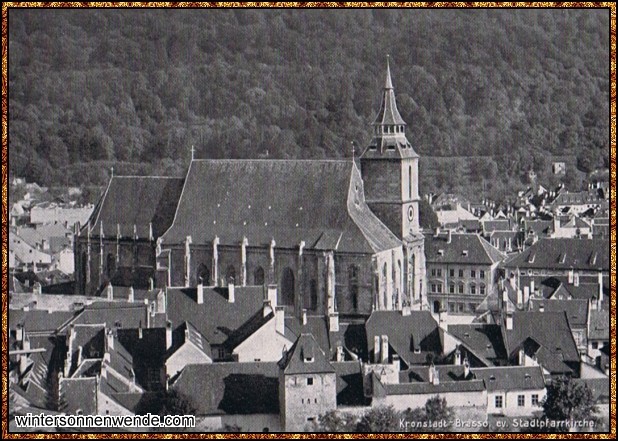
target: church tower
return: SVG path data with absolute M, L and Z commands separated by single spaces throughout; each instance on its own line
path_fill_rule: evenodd
M 373 139 L 360 158 L 366 201 L 371 209 L 393 233 L 401 239 L 419 232 L 418 156 L 407 139 L 405 133 L 407 125 L 398 111 L 391 77 L 389 64 L 387 59 L 386 77 L 383 92 L 381 106 L 373 125 Z
M 386 76 L 382 96 L 381 105 L 373 125 L 373 136 L 371 142 L 360 157 L 361 169 L 366 201 L 369 207 L 390 230 L 401 239 L 404 245 L 404 253 L 407 264 L 405 268 L 406 290 L 404 302 L 413 307 L 423 305 L 425 297 L 425 265 L 424 240 L 419 223 L 419 206 L 418 167 L 419 157 L 406 137 L 406 123 L 398 112 L 390 70 L 389 61 L 387 56 Z

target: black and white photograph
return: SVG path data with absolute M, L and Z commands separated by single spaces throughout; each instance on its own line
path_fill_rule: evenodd
M 127 439 L 140 433 L 384 433 L 388 434 L 457 433 L 615 433 L 615 281 L 615 120 L 615 4 L 590 7 L 445 8 L 427 7 L 295 8 L 283 3 L 275 7 L 30 7 L 17 3 L 3 6 L 3 95 L 8 125 L 3 130 L 3 212 L 3 437 L 29 433 L 122 433 Z

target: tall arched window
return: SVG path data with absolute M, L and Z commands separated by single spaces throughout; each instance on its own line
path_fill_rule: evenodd
M 412 166 L 409 166 L 409 173 L 408 177 L 409 187 L 409 198 L 412 198 Z
M 281 300 L 283 305 L 290 306 L 294 306 L 295 290 L 295 280 L 293 271 L 287 266 L 283 271 L 281 277 Z
M 110 253 L 107 256 L 106 262 L 107 274 L 108 278 L 112 278 L 116 270 L 116 259 L 114 255 Z
M 229 265 L 226 270 L 225 277 L 225 283 L 226 285 L 231 282 L 235 284 L 236 282 L 236 273 L 235 268 L 233 265 Z
M 388 264 L 384 263 L 383 270 L 383 304 L 384 308 L 387 308 L 388 302 L 388 294 L 387 296 L 388 288 L 387 265 Z
M 315 279 L 310 280 L 310 309 L 314 311 L 317 310 L 318 302 L 317 283 Z
M 359 275 L 359 267 L 356 265 L 350 265 L 348 269 L 348 279 L 349 277 L 348 284 L 349 294 L 352 305 L 353 310 L 357 311 L 358 307 L 358 301 L 359 283 L 358 279 Z
M 264 285 L 265 280 L 265 276 L 264 269 L 260 266 L 258 266 L 254 271 L 254 285 Z
M 198 277 L 198 283 L 201 281 L 202 284 L 206 286 L 210 286 L 210 271 L 208 267 L 204 264 L 200 264 L 197 275 Z

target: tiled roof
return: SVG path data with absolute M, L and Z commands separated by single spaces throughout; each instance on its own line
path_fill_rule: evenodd
M 486 360 L 502 359 L 506 358 L 506 351 L 504 344 L 501 330 L 499 325 L 491 324 L 473 324 L 469 325 L 448 325 L 448 332 L 461 341 L 464 346 L 476 356 Z
M 168 319 L 176 326 L 188 320 L 202 334 L 211 345 L 221 345 L 237 330 L 256 314 L 263 310 L 264 288 L 260 287 L 235 287 L 235 300 L 232 304 L 228 300 L 228 288 L 220 288 L 204 287 L 204 301 L 201 305 L 197 303 L 197 293 L 195 288 L 167 288 L 167 309 Z
M 279 366 L 283 369 L 285 375 L 320 373 L 335 373 L 334 367 L 330 364 L 326 355 L 319 346 L 314 337 L 310 334 L 301 334 L 291 348 L 286 353 L 279 362 Z
M 301 241 L 305 241 L 307 249 L 326 248 L 342 251 L 369 253 L 399 246 L 400 242 L 373 214 L 365 204 L 360 173 L 352 161 L 316 160 L 196 160 L 191 163 L 173 223 L 163 237 L 164 244 L 182 244 L 187 236 L 191 236 L 194 244 L 210 244 L 218 236 L 221 245 L 238 245 L 245 236 L 250 246 L 268 247 L 274 237 L 277 247 L 296 249 Z M 269 191 L 256 192 L 254 188 L 265 188 Z M 306 191 L 309 182 L 312 190 Z M 207 192 L 204 186 L 208 182 Z
M 209 343 L 196 327 L 186 320 L 172 332 L 172 345 L 168 351 L 167 350 L 168 357 L 177 351 L 183 345 L 188 342 L 192 343 L 196 348 L 212 359 L 211 347 Z
M 404 316 L 400 311 L 374 311 L 366 322 L 366 329 L 367 345 L 369 353 L 373 353 L 374 348 L 375 336 L 387 335 L 389 339 L 389 345 L 400 357 L 407 364 L 425 364 L 427 354 L 442 354 L 443 346 L 440 331 L 438 324 L 429 311 L 411 311 L 410 315 Z
M 85 307 L 83 311 L 76 316 L 70 323 L 79 324 L 103 324 L 110 329 L 118 327 L 125 328 L 138 328 L 141 322 L 143 327 L 147 322 L 148 309 L 144 304 L 119 302 L 96 302 Z M 66 331 L 67 327 L 66 325 L 60 329 L 60 333 Z
M 332 362 L 331 364 L 335 369 L 336 373 L 337 401 L 337 406 L 357 406 L 368 405 L 368 400 L 364 395 L 364 386 L 361 365 L 359 361 L 348 361 L 344 362 Z
M 23 325 L 27 332 L 47 332 L 52 333 L 70 321 L 76 313 L 68 311 L 64 311 L 50 312 L 46 310 L 34 310 L 26 311 L 9 309 L 8 315 L 9 323 L 9 329 L 12 330 L 16 329 L 18 324 Z
M 64 411 L 70 414 L 76 414 L 79 409 L 85 415 L 95 415 L 97 411 L 96 401 L 97 399 L 97 379 L 93 377 L 89 378 L 63 379 L 60 382 L 60 389 L 62 398 L 66 404 Z
M 539 390 L 545 388 L 545 382 L 542 369 L 538 366 L 527 367 L 525 366 L 508 366 L 504 367 L 472 368 L 471 371 L 477 379 L 484 381 L 488 392 L 502 391 Z
M 404 395 L 427 394 L 457 393 L 470 392 L 481 392 L 485 390 L 485 383 L 481 380 L 455 381 L 444 381 L 440 380 L 439 384 L 434 384 L 427 382 L 418 382 L 394 384 L 384 384 L 383 387 L 387 395 Z
M 560 300 L 554 299 L 550 300 L 538 299 L 531 299 L 530 305 L 532 311 L 539 311 L 542 304 L 545 312 L 565 312 L 570 326 L 573 328 L 579 328 L 586 327 L 588 319 L 588 312 L 589 302 L 586 300 L 573 299 L 569 300 Z
M 524 220 L 524 230 L 527 232 L 531 231 L 535 233 L 538 237 L 545 237 L 549 235 L 553 228 L 553 221 L 537 220 Z
M 426 259 L 428 263 L 455 263 L 464 265 L 467 264 L 478 264 L 491 265 L 502 260 L 505 256 L 498 250 L 477 234 L 461 233 L 451 233 L 451 242 L 448 243 L 448 235 L 441 235 L 437 236 L 429 234 L 425 236 L 425 249 Z
M 569 325 L 567 316 L 565 312 L 543 312 L 525 311 L 521 312 L 515 311 L 513 315 L 513 330 L 504 330 L 507 352 L 511 357 L 516 355 L 516 351 L 531 339 L 540 346 L 535 352 L 539 363 L 553 374 L 571 372 L 579 362 L 579 354 Z
M 608 310 L 592 310 L 590 316 L 590 322 L 588 332 L 588 338 L 591 339 L 605 340 L 609 340 L 610 327 L 609 312 Z
M 475 378 L 469 373 L 467 377 L 465 375 L 465 369 L 463 365 L 438 365 L 434 367 L 438 373 L 439 380 L 447 382 L 452 381 L 468 381 Z M 429 382 L 430 375 L 429 372 L 432 366 L 414 366 L 404 371 L 400 371 L 399 378 L 400 383 L 423 382 Z
M 103 221 L 103 232 L 106 237 L 116 237 L 119 225 L 121 237 L 133 237 L 135 224 L 139 238 L 149 238 L 149 232 L 151 222 L 154 239 L 163 234 L 171 223 L 182 187 L 183 180 L 179 178 L 136 176 L 113 176 L 110 181 L 106 191 L 96 207 L 89 221 L 91 228 L 91 235 L 98 236 L 100 232 L 100 225 Z
M 535 268 L 542 269 L 596 271 L 598 270 L 609 271 L 609 239 L 591 239 L 561 238 L 547 239 L 540 240 L 524 251 L 504 262 L 504 268 Z
M 191 365 L 185 367 L 173 385 L 174 389 L 189 396 L 197 408 L 197 415 L 246 414 L 279 414 L 279 399 L 278 395 L 279 385 L 278 375 L 279 370 L 276 362 L 249 362 L 243 363 L 222 363 Z
M 482 222 L 484 232 L 489 233 L 495 231 L 509 231 L 513 230 L 514 226 L 512 221 L 508 219 L 498 219 L 496 220 L 491 220 Z

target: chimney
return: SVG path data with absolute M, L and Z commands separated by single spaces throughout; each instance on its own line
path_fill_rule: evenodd
M 277 306 L 276 308 L 275 306 L 275 328 L 276 332 L 282 335 L 286 334 L 285 333 L 285 307 L 281 306 Z
M 113 300 L 113 287 L 111 283 L 112 282 L 108 282 L 106 289 L 107 300 L 109 301 Z
M 523 300 L 522 293 L 521 289 L 517 289 L 517 306 L 521 308 L 523 304 Z
M 511 312 L 507 312 L 506 317 L 505 323 L 507 331 L 508 330 L 513 330 L 513 313 Z
M 107 378 L 107 367 L 105 363 L 102 363 L 100 372 L 101 378 Z M 104 355 L 109 356 L 109 354 L 107 353 Z
M 151 276 L 151 278 L 149 278 L 149 289 L 150 291 L 154 290 L 154 280 Z
M 114 349 L 114 333 L 112 329 L 108 329 L 106 332 L 106 340 L 107 345 L 106 347 L 108 352 L 109 350 L 110 349 Z
M 307 325 L 307 309 L 302 308 L 302 322 L 303 326 L 306 325 Z
M 184 331 L 184 336 L 185 342 L 190 340 L 190 332 L 188 326 L 189 325 L 186 325 Z
M 204 300 L 203 285 L 201 281 L 200 282 L 197 286 L 197 304 L 203 304 Z
M 525 366 L 526 364 L 526 356 L 523 348 L 520 348 L 518 354 L 518 365 L 521 366 Z
M 166 349 L 170 349 L 172 345 L 172 325 L 171 321 L 168 320 L 166 323 Z
M 263 302 L 263 317 L 265 317 L 272 312 L 274 312 L 269 299 L 264 299 Z
M 458 366 L 461 365 L 461 352 L 459 346 L 457 346 L 455 353 L 454 364 Z
M 535 295 L 535 282 L 536 281 L 532 280 L 530 282 L 530 295 Z
M 38 282 L 34 282 L 33 287 L 33 294 L 36 295 L 41 295 L 42 293 L 42 287 L 40 283 Z
M 573 277 L 573 285 L 576 287 L 580 286 L 579 285 L 579 274 L 580 273 L 576 272 Z
M 604 300 L 603 283 L 603 276 L 602 271 L 598 271 L 598 297 L 599 309 L 601 309 L 601 306 Z
M 466 357 L 464 360 L 463 364 L 464 368 L 464 378 L 468 378 L 468 377 L 470 374 L 470 367 L 468 358 Z
M 143 332 L 142 323 L 140 319 L 138 330 L 138 338 L 141 340 L 143 337 Z
M 381 363 L 384 364 L 388 364 L 389 360 L 389 344 L 388 335 L 382 335 L 381 340 Z
M 329 314 L 329 331 L 332 332 L 339 332 L 339 316 L 338 312 L 333 312 Z
M 231 280 L 230 281 L 228 284 L 228 302 L 230 303 L 234 303 L 235 301 L 235 287 L 234 282 L 235 281 Z
M 271 307 L 273 307 L 273 308 L 277 306 L 277 285 L 275 284 L 269 284 L 267 290 L 267 298 L 270 302 Z
M 568 282 L 569 284 L 573 284 L 574 282 L 574 273 L 573 269 L 572 269 L 568 271 Z
M 429 369 L 429 381 L 434 385 L 439 385 L 439 373 L 435 366 L 435 365 L 432 364 Z
M 539 302 L 538 311 L 540 312 L 544 312 L 544 304 L 543 302 Z
M 336 348 L 336 360 L 337 362 L 341 362 L 345 361 L 345 358 L 343 346 L 340 344 L 338 344 Z
M 374 363 L 379 363 L 381 359 L 380 355 L 381 347 L 381 339 L 379 335 L 375 335 L 374 338 Z
M 29 353 L 22 353 L 24 354 L 20 354 L 19 361 L 19 366 L 20 374 L 23 374 L 28 366 L 29 357 Z M 22 350 L 27 351 L 31 350 L 30 349 L 30 343 L 28 338 L 26 336 L 22 342 Z
M 439 325 L 442 329 L 447 330 L 448 325 L 447 324 L 448 315 L 448 311 L 445 307 L 444 309 L 440 309 L 439 314 Z
M 440 231 L 441 231 L 439 226 L 437 226 L 435 230 L 435 237 L 438 237 L 440 235 Z
M 529 300 L 530 296 L 530 287 L 528 286 L 524 286 L 523 291 L 523 304 L 527 304 Z
M 408 302 L 404 302 L 401 312 L 402 316 L 407 316 L 411 315 L 411 308 Z
M 135 301 L 134 294 L 134 288 L 131 286 L 129 289 L 128 297 L 128 301 L 130 302 L 134 302 Z
M 447 243 L 449 243 L 450 244 L 452 240 L 452 232 L 449 228 L 448 232 L 448 236 Z
M 49 241 L 46 239 L 42 239 L 42 249 L 45 250 L 49 250 Z
M 16 340 L 19 342 L 23 341 L 24 337 L 24 330 L 25 332 L 23 325 L 20 323 L 18 323 L 16 329 Z

